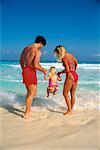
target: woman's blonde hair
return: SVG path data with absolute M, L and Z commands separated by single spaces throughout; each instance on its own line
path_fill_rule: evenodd
M 65 56 L 67 52 L 65 48 L 63 47 L 65 46 L 59 45 L 55 48 L 54 52 L 56 55 L 59 61 L 61 61 L 64 56 Z

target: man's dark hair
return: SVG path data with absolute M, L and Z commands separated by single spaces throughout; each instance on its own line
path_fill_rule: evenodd
M 44 45 L 45 47 L 46 43 L 46 39 L 42 36 L 37 36 L 35 40 L 35 43 L 40 43 Z

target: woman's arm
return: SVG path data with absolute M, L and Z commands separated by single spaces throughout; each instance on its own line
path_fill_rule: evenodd
M 75 71 L 77 69 L 78 63 L 76 58 L 74 56 L 75 67 Z
M 69 72 L 69 66 L 67 61 L 65 61 L 63 62 L 66 73 Z
M 69 72 L 69 67 L 67 61 L 64 61 L 63 64 L 65 69 L 60 72 L 57 73 L 58 76 L 62 75 L 61 74 Z
M 63 70 L 62 71 L 57 73 L 58 76 L 64 73 L 66 73 L 66 70 L 65 69 Z

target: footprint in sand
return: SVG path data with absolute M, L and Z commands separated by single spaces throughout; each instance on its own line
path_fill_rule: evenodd
M 82 122 L 83 124 L 87 124 L 91 121 L 91 117 L 90 117 L 86 119 L 81 120 L 83 121 Z
M 28 118 L 23 120 L 27 121 L 31 121 L 43 119 L 48 118 L 48 115 L 46 114 L 44 115 L 40 115 L 38 116 L 39 115 L 36 116 L 32 115 Z

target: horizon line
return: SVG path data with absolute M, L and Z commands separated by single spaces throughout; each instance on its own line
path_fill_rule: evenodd
M 78 61 L 78 63 L 100 63 L 100 61 Z M 14 61 L 19 62 L 21 61 L 19 60 L 4 60 L 0 59 L 0 61 L 5 61 L 16 62 Z M 40 63 L 41 63 L 45 62 L 43 63 L 49 62 L 47 63 L 51 62 L 49 63 L 54 62 L 58 62 L 56 61 L 51 61 L 53 60 L 49 61 L 44 61 L 46 60 L 42 61 L 44 60 L 40 61 Z

